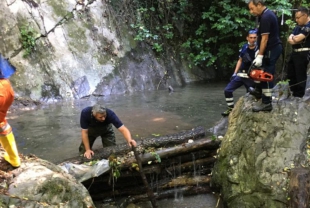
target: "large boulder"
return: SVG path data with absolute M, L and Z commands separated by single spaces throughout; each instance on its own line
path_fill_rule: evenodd
M 309 142 L 310 134 L 310 106 L 307 98 L 302 99 L 293 97 L 288 97 L 273 102 L 273 110 L 270 112 L 262 112 L 256 113 L 251 110 L 254 103 L 253 99 L 249 96 L 243 96 L 237 103 L 235 107 L 229 116 L 229 125 L 226 133 L 222 140 L 217 162 L 215 164 L 212 174 L 212 186 L 219 188 L 226 207 L 233 208 L 255 208 L 259 207 L 274 208 L 283 208 L 287 207 L 288 199 L 288 192 L 289 169 L 308 166 L 307 142 Z
M 48 207 L 63 208 L 82 207 L 86 208 L 95 207 L 93 202 L 86 188 L 73 177 L 65 172 L 62 168 L 47 161 L 38 158 L 34 156 L 22 156 L 22 165 L 18 168 L 14 169 L 2 158 L 3 151 L 1 148 L 0 153 L 1 154 L 0 161 L 0 184 L 1 188 L 0 195 L 0 207 L 10 207 L 14 204 L 14 207 L 33 208 Z

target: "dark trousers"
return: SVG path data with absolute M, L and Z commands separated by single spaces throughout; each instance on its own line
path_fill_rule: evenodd
M 88 130 L 88 135 L 90 148 L 92 148 L 93 145 L 96 139 L 100 136 L 101 138 L 102 143 L 103 147 L 112 146 L 116 144 L 115 138 L 115 134 L 113 129 L 112 124 L 110 124 L 106 126 L 94 127 L 90 127 Z M 79 149 L 80 154 L 82 154 L 86 151 L 83 143 L 80 144 Z
M 282 53 L 282 46 L 283 45 L 279 44 L 269 51 L 266 51 L 263 59 L 263 63 L 262 67 L 264 68 L 265 72 L 267 72 L 273 75 L 275 74 L 275 66 L 278 59 Z M 271 103 L 272 99 L 271 95 L 271 91 L 274 86 L 274 81 L 270 81 L 272 82 L 262 82 L 261 81 L 260 86 L 263 92 L 262 97 L 262 103 L 266 103 L 265 104 Z
M 249 88 L 249 87 L 253 87 L 254 83 L 252 79 L 248 78 L 244 78 L 236 76 L 231 79 L 231 80 L 227 85 L 224 90 L 224 94 L 226 99 L 227 106 L 231 108 L 233 108 L 234 107 L 233 92 L 237 89 L 242 86 L 245 86 L 247 93 Z
M 309 51 L 304 51 L 300 52 L 294 52 L 292 53 L 287 66 L 287 79 L 289 79 L 290 90 L 292 91 L 294 97 L 303 97 L 305 93 L 306 84 L 307 76 L 307 68 L 308 62 L 309 62 L 307 58 Z

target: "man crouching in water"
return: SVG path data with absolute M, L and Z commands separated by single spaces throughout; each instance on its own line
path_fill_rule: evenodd
M 91 159 L 94 153 L 91 149 L 97 137 L 101 137 L 103 147 L 112 146 L 116 144 L 115 139 L 115 134 L 113 130 L 112 124 L 121 132 L 130 147 L 136 147 L 136 141 L 132 139 L 130 131 L 124 125 L 115 113 L 111 110 L 99 104 L 95 104 L 97 105 L 87 107 L 82 110 L 80 120 L 80 125 L 82 129 L 81 131 L 82 137 L 82 142 L 79 148 L 79 152 L 84 155 L 87 159 Z

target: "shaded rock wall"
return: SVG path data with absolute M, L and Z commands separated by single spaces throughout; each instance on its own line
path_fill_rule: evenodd
M 290 168 L 301 167 L 309 165 L 307 150 L 307 142 L 310 136 L 309 132 L 310 128 L 310 104 L 306 95 L 303 99 L 291 97 L 273 102 L 273 110 L 270 112 L 263 112 L 255 113 L 251 111 L 252 105 L 255 103 L 251 97 L 245 96 L 238 101 L 238 102 L 229 117 L 229 124 L 228 129 L 223 139 L 216 163 L 212 175 L 212 184 L 221 191 L 226 207 L 233 208 L 250 208 L 265 207 L 282 208 L 287 207 L 287 201 L 288 172 Z
M 180 86 L 186 83 L 198 80 L 207 76 L 206 74 L 199 74 L 199 69 L 193 69 L 189 70 L 175 51 L 165 52 L 165 57 L 161 58 L 153 52 L 150 46 L 142 42 L 138 43 L 134 39 L 134 34 L 130 29 L 126 17 L 122 13 L 132 4 L 127 1 L 112 1 L 117 7 L 112 7 L 111 2 L 102 0 L 52 0 L 48 1 L 30 0 L 25 1 L 19 0 L 0 1 L 0 21 L 3 28 L 0 32 L 3 41 L 0 45 L 0 51 L 17 68 L 17 72 L 11 79 L 16 95 L 22 97 L 28 97 L 32 99 L 45 101 L 68 98 L 79 98 L 91 95 L 104 96 L 104 95 L 130 93 L 143 90 L 166 89 L 169 85 Z M 35 39 L 35 44 L 29 56 L 23 57 L 28 47 L 22 46 L 21 32 L 27 32 L 26 38 Z

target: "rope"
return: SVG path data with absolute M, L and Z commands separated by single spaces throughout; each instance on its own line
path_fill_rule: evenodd
M 296 85 L 300 84 L 307 81 L 308 80 L 305 80 L 291 85 L 288 85 L 288 89 L 289 88 Z M 281 90 L 280 89 L 278 90 L 272 89 L 272 92 L 280 92 Z M 268 88 L 269 90 L 269 87 Z

